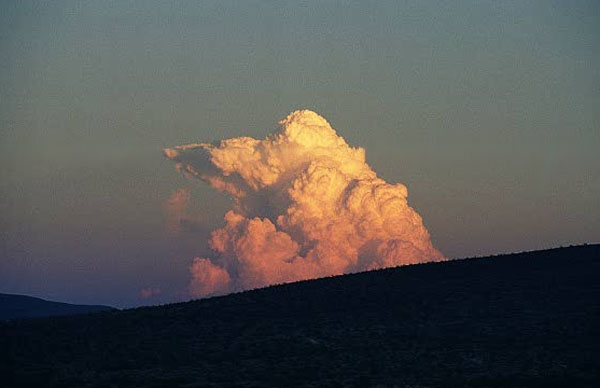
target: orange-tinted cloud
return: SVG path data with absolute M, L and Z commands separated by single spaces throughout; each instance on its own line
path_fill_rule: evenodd
M 145 288 L 141 289 L 139 294 L 143 299 L 147 299 L 158 295 L 161 294 L 161 289 L 152 287 L 147 287 L 149 288 Z
M 170 234 L 175 234 L 187 231 L 195 231 L 201 228 L 200 217 L 195 214 L 191 214 L 188 208 L 191 200 L 191 195 L 188 189 L 182 188 L 177 190 L 164 202 L 165 224 L 165 231 Z
M 190 269 L 193 279 L 190 285 L 190 290 L 191 294 L 196 296 L 215 295 L 220 295 L 229 292 L 231 288 L 230 281 L 231 283 L 230 277 L 228 272 L 222 268 L 213 264 L 209 259 L 203 258 L 195 258 Z
M 178 189 L 164 202 L 165 224 L 165 232 L 174 234 L 180 232 L 182 229 L 182 222 L 185 218 L 185 212 L 190 200 L 190 192 L 186 189 Z
M 280 130 L 261 140 L 245 137 L 222 140 L 219 145 L 204 143 L 184 145 L 165 150 L 165 156 L 176 162 L 179 170 L 203 180 L 218 190 L 228 193 L 235 199 L 234 208 L 225 215 L 226 225 L 212 233 L 209 243 L 214 254 L 208 258 L 195 259 L 192 269 L 191 293 L 197 297 L 311 278 L 414 263 L 443 260 L 444 256 L 431 245 L 429 233 L 423 225 L 421 218 L 407 203 L 407 188 L 401 184 L 387 184 L 366 163 L 364 149 L 350 147 L 335 131 L 324 118 L 311 111 L 295 111 L 280 123 Z

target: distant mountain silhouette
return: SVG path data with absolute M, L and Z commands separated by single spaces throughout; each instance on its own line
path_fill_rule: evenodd
M 29 318 L 81 314 L 105 311 L 117 310 L 111 307 L 99 305 L 80 305 L 49 301 L 42 299 L 23 295 L 7 294 L 0 293 L 0 320 L 20 318 Z
M 221 297 L 157 307 L 148 307 L 116 312 L 0 323 L 0 376 L 4 387 L 42 386 L 55 387 L 388 387 L 600 387 L 600 244 L 409 266 L 288 284 Z

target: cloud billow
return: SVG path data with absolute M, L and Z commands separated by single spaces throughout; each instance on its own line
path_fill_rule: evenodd
M 407 204 L 407 191 L 405 185 L 385 183 L 366 163 L 364 149 L 350 147 L 335 131 L 325 119 L 312 111 L 303 110 L 293 112 L 280 122 L 280 129 L 262 140 L 245 137 L 223 140 L 218 145 L 199 143 L 164 149 L 166 157 L 176 162 L 179 170 L 206 182 L 216 189 L 227 193 L 234 198 L 234 207 L 225 214 L 225 226 L 212 232 L 209 245 L 213 254 L 209 257 L 195 258 L 191 267 L 192 278 L 190 289 L 192 295 L 202 297 L 286 282 L 401 265 L 444 260 L 444 256 L 432 246 L 429 235 L 420 216 Z

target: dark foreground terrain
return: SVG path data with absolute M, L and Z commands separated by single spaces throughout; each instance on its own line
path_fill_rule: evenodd
M 164 387 L 515 387 L 600 387 L 600 245 L 590 245 L 518 254 L 412 266 L 290 284 L 217 298 L 150 308 L 76 316 L 26 320 L 0 324 L 0 387 L 28 386 L 118 387 L 133 386 Z
M 115 310 L 114 308 L 108 306 L 98 305 L 81 305 L 56 302 L 28 296 L 11 294 L 4 294 L 0 293 L 0 321 L 9 319 L 22 318 L 44 317 L 62 315 L 71 315 L 88 313 Z

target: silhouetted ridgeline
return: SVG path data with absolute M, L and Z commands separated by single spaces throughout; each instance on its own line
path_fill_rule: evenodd
M 4 294 L 0 293 L 0 321 L 8 319 L 21 318 L 47 317 L 50 316 L 82 314 L 112 310 L 116 310 L 110 306 L 97 305 L 80 305 L 49 301 L 42 299 L 29 296 L 10 294 Z
M 166 387 L 339 387 L 463 387 L 547 387 L 600 386 L 600 245 L 589 245 L 542 251 L 405 267 L 290 284 L 222 297 L 165 306 L 81 316 L 48 318 L 0 324 L 0 371 L 5 387 L 28 386 L 118 387 L 131 386 Z

